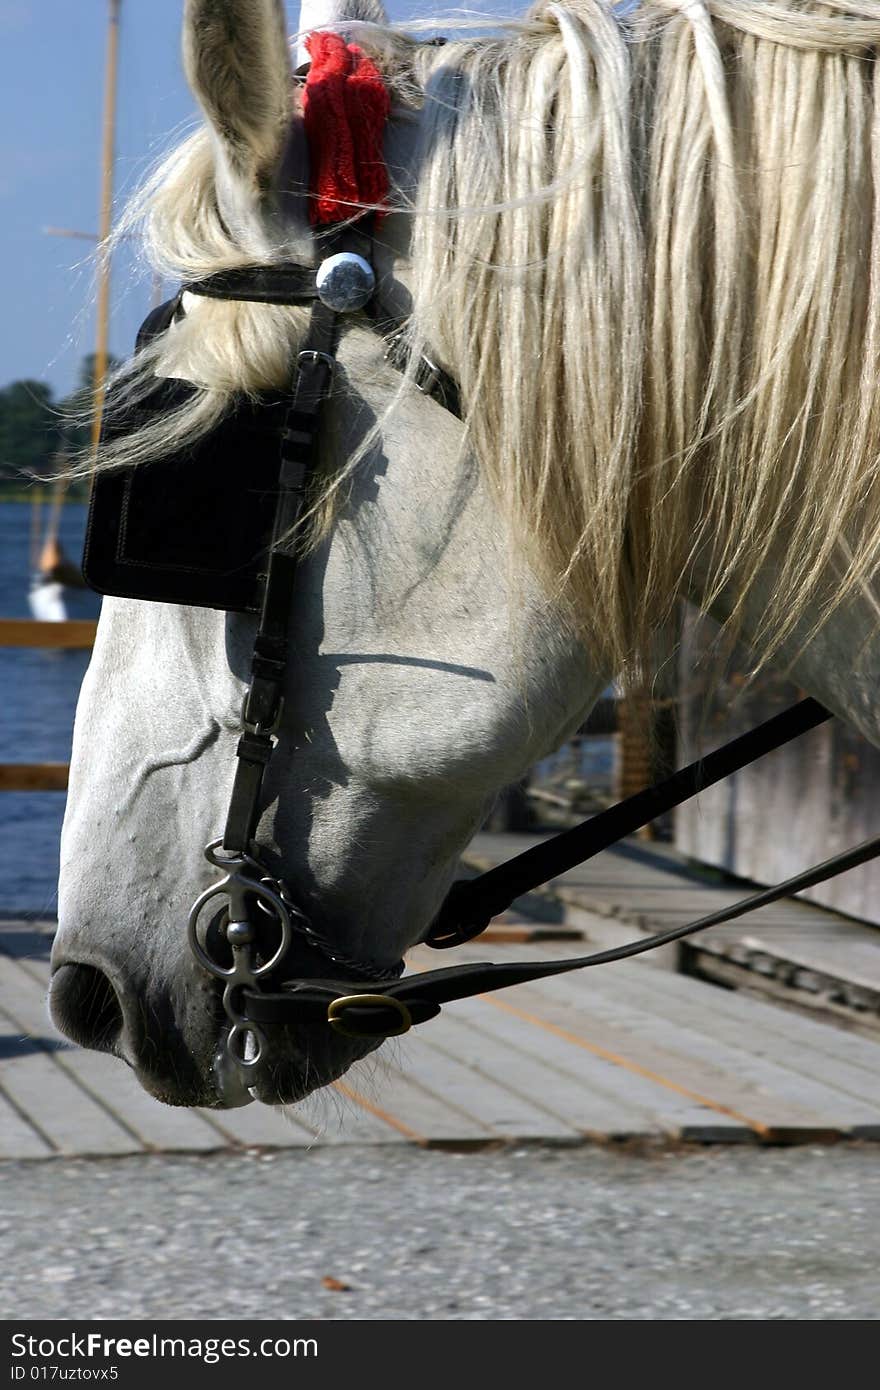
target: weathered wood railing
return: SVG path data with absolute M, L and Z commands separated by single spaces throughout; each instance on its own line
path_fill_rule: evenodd
M 70 620 L 58 622 L 48 622 L 29 619 L 0 618 L 0 647 L 35 648 L 62 650 L 88 650 L 93 645 L 97 624 L 96 620 Z M 43 763 L 0 763 L 0 791 L 63 791 L 67 789 L 69 768 L 67 763 L 47 762 Z

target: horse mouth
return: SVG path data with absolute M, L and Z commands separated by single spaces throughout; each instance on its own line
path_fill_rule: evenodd
M 131 1068 L 141 1087 L 158 1102 L 175 1107 L 238 1108 L 256 1100 L 269 1105 L 295 1104 L 341 1077 L 353 1063 L 377 1047 L 382 1038 L 344 1038 L 324 1023 L 265 1024 L 264 1056 L 253 1070 L 239 1067 L 228 1049 L 229 1021 L 224 1015 L 220 994 L 210 979 L 198 975 L 190 979 L 183 993 L 138 987 L 98 960 L 72 957 L 57 950 L 49 995 L 50 1011 L 57 1029 L 77 1045 L 113 1056 Z M 248 1059 L 253 1050 L 245 1040 L 244 1057 Z
M 354 1064 L 381 1045 L 383 1038 L 344 1039 L 328 1029 L 300 1027 L 295 1029 L 273 1028 L 262 1058 L 254 1067 L 240 1067 L 227 1048 L 228 1031 L 222 1035 L 212 1065 L 212 1082 L 216 1093 L 215 1108 L 229 1109 L 245 1106 L 255 1101 L 274 1106 L 295 1104 L 336 1081 Z

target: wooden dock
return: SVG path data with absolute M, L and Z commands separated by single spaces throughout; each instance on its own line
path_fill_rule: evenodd
M 389 1143 L 457 1147 L 533 1143 L 574 1145 L 590 1142 L 793 1143 L 880 1138 L 880 1042 L 640 961 L 606 967 L 449 1005 L 438 1019 L 387 1045 L 322 1096 L 286 1111 L 255 1105 L 232 1111 L 183 1111 L 163 1106 L 146 1096 L 123 1063 L 73 1047 L 54 1034 L 45 1007 L 52 923 L 0 922 L 0 1157 L 36 1159 L 68 1155 L 98 1155 Z M 511 916 L 493 940 L 439 955 L 419 947 L 409 965 L 415 971 L 463 960 L 572 955 L 590 948 L 583 942 L 520 939 L 533 933 L 534 923 Z
M 645 961 L 668 969 L 681 970 L 772 998 L 830 1020 L 840 1021 L 880 1041 L 880 928 L 798 898 L 788 898 L 645 957 Z M 631 839 L 563 875 L 519 904 L 534 916 L 579 930 L 596 946 L 611 946 L 716 912 L 757 891 L 757 886 L 734 881 L 720 872 L 694 865 L 669 845 Z M 464 858 L 471 872 L 491 867 L 540 841 L 538 835 L 483 834 L 476 836 Z

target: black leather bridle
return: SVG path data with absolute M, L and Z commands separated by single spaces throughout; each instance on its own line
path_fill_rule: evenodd
M 880 835 L 816 867 L 706 917 L 617 948 L 554 962 L 460 965 L 401 978 L 403 962 L 388 969 L 347 957 L 315 929 L 283 883 L 262 865 L 255 837 L 265 770 L 272 757 L 281 716 L 285 676 L 292 658 L 287 629 L 299 567 L 296 541 L 316 460 L 321 408 L 330 391 L 342 320 L 347 312 L 364 310 L 389 343 L 389 357 L 399 368 L 407 364 L 403 327 L 381 310 L 368 262 L 344 249 L 353 242 L 344 232 L 334 243 L 361 265 L 363 292 L 344 305 L 328 301 L 317 288 L 315 268 L 292 263 L 244 266 L 185 285 L 172 310 L 179 314 L 183 292 L 222 299 L 310 307 L 310 316 L 279 441 L 278 492 L 273 536 L 253 653 L 251 681 L 244 697 L 234 782 L 224 834 L 207 847 L 206 856 L 225 876 L 196 899 L 189 920 L 189 940 L 198 963 L 224 983 L 223 1004 L 230 1025 L 226 1047 L 248 1086 L 267 1055 L 266 1025 L 328 1026 L 348 1036 L 379 1039 L 401 1033 L 437 1015 L 445 1002 L 630 957 L 729 920 L 880 855 Z M 518 897 L 588 859 L 710 785 L 832 717 L 813 699 L 805 700 L 661 782 L 479 876 L 454 883 L 424 941 L 442 950 L 475 938 Z M 458 412 L 455 382 L 425 357 L 408 367 L 417 385 L 454 413 Z M 295 936 L 311 945 L 328 968 L 326 977 L 283 980 L 286 959 Z M 274 931 L 270 946 L 263 945 L 267 917 Z M 228 903 L 207 922 L 207 909 L 222 902 Z

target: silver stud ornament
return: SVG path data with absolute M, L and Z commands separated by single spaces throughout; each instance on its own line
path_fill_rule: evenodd
M 326 258 L 320 265 L 316 274 L 316 286 L 320 300 L 329 308 L 340 313 L 353 312 L 363 307 L 372 297 L 375 287 L 375 275 L 370 262 L 353 252 L 341 252 Z

